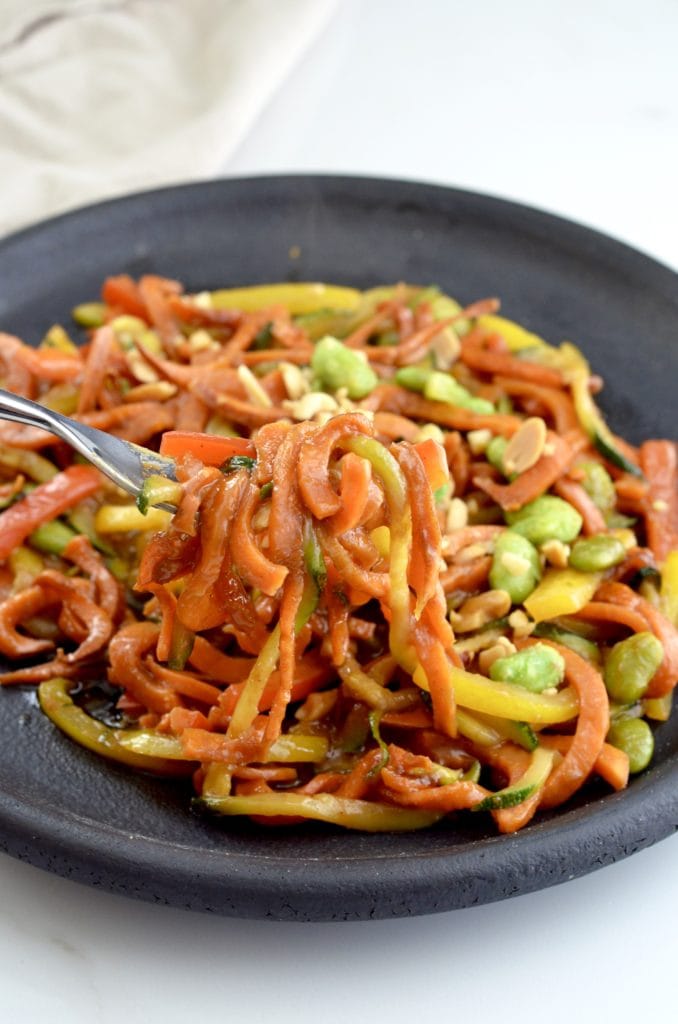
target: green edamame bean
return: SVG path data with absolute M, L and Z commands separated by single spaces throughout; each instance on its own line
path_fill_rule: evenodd
M 620 539 L 609 534 L 598 534 L 585 538 L 581 538 L 577 540 L 572 549 L 569 559 L 569 564 L 572 568 L 585 572 L 597 572 L 605 570 L 621 563 L 625 559 L 626 550 Z
M 604 672 L 604 679 L 610 697 L 619 703 L 630 704 L 641 698 L 644 694 L 650 681 L 661 664 L 664 655 L 662 643 L 649 631 L 635 634 L 616 644 L 611 650 L 606 660 Z
M 630 773 L 636 773 L 645 769 L 651 761 L 654 751 L 654 739 L 652 731 L 647 722 L 638 718 L 619 719 L 610 729 L 607 738 L 608 742 L 628 754 Z
M 348 397 L 355 400 L 364 397 L 372 391 L 378 382 L 377 376 L 365 358 L 358 352 L 346 347 L 342 342 L 330 336 L 326 336 L 315 344 L 311 365 L 314 373 L 324 388 L 333 391 L 343 388 L 347 389 Z
M 506 514 L 506 520 L 513 530 L 525 537 L 535 545 L 539 545 L 553 539 L 559 540 L 564 543 L 569 543 L 579 534 L 582 524 L 582 517 L 574 507 L 559 497 L 550 495 L 544 495 L 524 505 L 521 509 Z
M 578 468 L 583 469 L 584 477 L 581 485 L 597 507 L 604 512 L 611 510 L 616 505 L 616 493 L 612 479 L 607 471 L 600 463 L 593 461 L 589 461 L 578 464 Z
M 432 372 L 430 368 L 415 366 L 407 366 L 397 370 L 395 377 L 396 383 L 409 390 L 417 392 L 422 392 Z
M 490 583 L 493 589 L 508 591 L 513 604 L 521 604 L 535 588 L 541 577 L 541 566 L 538 551 L 528 540 L 514 531 L 506 530 L 498 538 L 495 544 L 491 569 L 489 575 Z
M 455 378 L 446 373 L 439 371 L 433 371 L 429 376 L 424 386 L 423 393 L 427 399 L 444 402 L 482 414 L 492 414 L 495 410 L 493 405 L 488 401 L 472 396 L 468 390 L 458 383 Z
M 490 678 L 496 681 L 502 681 L 521 686 L 534 692 L 539 692 L 558 685 L 564 679 L 565 663 L 561 655 L 553 648 L 544 644 L 536 644 L 514 654 L 495 660 L 490 667 Z
M 509 440 L 504 437 L 499 435 L 492 438 L 485 451 L 485 456 L 488 462 L 502 474 L 506 475 L 503 462 L 503 456 Z

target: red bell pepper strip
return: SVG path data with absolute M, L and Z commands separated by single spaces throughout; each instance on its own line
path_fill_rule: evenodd
M 73 465 L 46 482 L 36 487 L 32 492 L 0 514 L 0 559 L 6 558 L 13 549 L 18 546 L 39 526 L 52 520 L 84 499 L 94 494 L 101 484 L 101 476 L 93 467 L 81 465 Z

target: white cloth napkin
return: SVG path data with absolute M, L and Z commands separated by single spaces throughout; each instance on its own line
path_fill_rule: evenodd
M 327 24 L 338 0 L 94 0 L 0 0 L 0 234 L 66 209 L 135 190 L 217 175 L 287 74 Z

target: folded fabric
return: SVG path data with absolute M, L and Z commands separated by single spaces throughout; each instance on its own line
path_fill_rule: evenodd
M 0 165 L 3 185 L 0 201 L 0 234 L 69 208 L 138 189 L 217 175 L 290 70 L 327 24 L 337 0 L 100 0 L 67 0 L 31 3 L 0 0 Z

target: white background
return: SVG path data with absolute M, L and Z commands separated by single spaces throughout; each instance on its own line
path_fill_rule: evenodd
M 676 914 L 678 910 L 678 839 L 674 837 L 617 865 L 551 890 L 486 907 L 411 920 L 357 924 L 298 925 L 232 921 L 140 904 L 85 888 L 0 857 L 0 1011 L 5 1022 L 53 1024 L 228 1021 L 292 1024 L 434 1019 L 511 1024 L 533 1019 L 561 1022 L 668 1020 L 675 1005 Z M 227 175 L 300 170 L 337 171 L 420 178 L 518 199 L 596 226 L 678 268 L 678 222 L 675 193 L 678 176 L 678 4 L 673 0 L 637 2 L 435 2 L 431 0 L 346 0 L 223 171 Z

